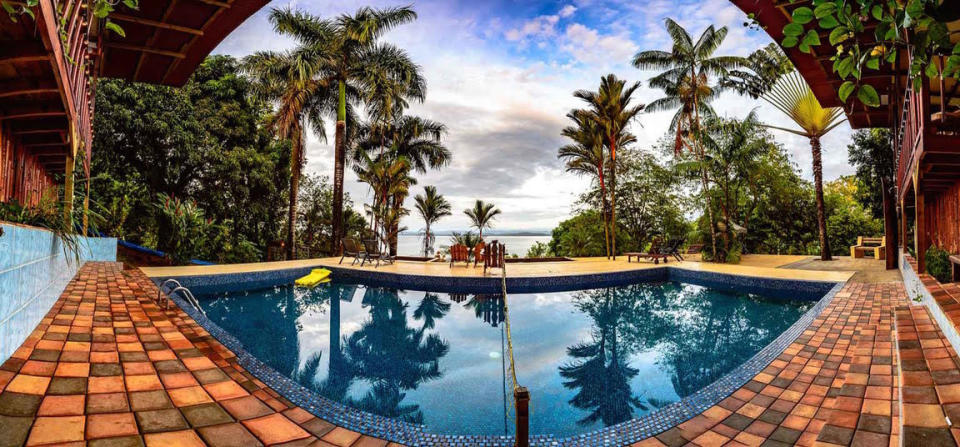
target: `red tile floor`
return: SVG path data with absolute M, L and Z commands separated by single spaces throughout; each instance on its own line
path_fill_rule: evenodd
M 115 264 L 87 263 L 69 285 L 43 321 L 0 370 L 0 445 L 85 445 L 95 446 L 178 445 L 240 445 L 384 446 L 388 443 L 334 426 L 293 405 L 236 364 L 235 357 L 179 309 L 163 311 L 152 302 L 157 288 L 139 271 L 121 271 Z M 818 318 L 781 355 L 739 390 L 698 416 L 636 445 L 651 446 L 790 445 L 897 445 L 924 446 L 954 445 L 960 436 L 960 404 L 960 371 L 957 357 L 925 307 L 909 305 L 901 283 L 848 283 Z

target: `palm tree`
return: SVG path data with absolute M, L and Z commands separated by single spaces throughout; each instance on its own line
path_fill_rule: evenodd
M 610 152 L 610 189 L 611 201 L 609 227 L 610 250 L 612 257 L 616 260 L 616 167 L 617 163 L 616 154 L 618 143 L 622 141 L 627 127 L 645 108 L 644 104 L 631 105 L 633 95 L 640 86 L 639 82 L 627 86 L 626 81 L 618 79 L 615 75 L 609 74 L 601 79 L 601 85 L 597 92 L 582 90 L 575 92 L 574 96 L 586 102 L 589 108 L 583 112 L 601 129 L 604 143 Z
M 424 235 L 424 245 L 423 250 L 424 256 L 429 256 L 433 250 L 434 236 L 431 230 L 432 225 L 439 221 L 443 217 L 450 216 L 452 209 L 451 205 L 444 196 L 438 193 L 435 186 L 424 186 L 424 195 L 417 195 L 415 198 L 415 207 L 425 224 Z
M 438 169 L 448 164 L 452 156 L 448 148 L 440 142 L 446 131 L 446 126 L 438 122 L 414 116 L 405 116 L 401 115 L 389 122 L 369 123 L 361 127 L 358 133 L 363 136 L 359 141 L 354 151 L 354 158 L 359 161 L 373 153 L 380 152 L 376 157 L 390 160 L 402 158 L 408 161 L 408 171 L 415 170 L 420 173 L 426 173 L 428 169 Z M 389 204 L 395 211 L 402 207 L 406 194 Z M 397 238 L 389 240 L 391 253 L 395 255 L 397 247 Z
M 349 133 L 347 128 L 349 103 L 357 96 L 367 102 L 371 115 L 379 115 L 378 111 L 390 111 L 396 102 L 411 99 L 423 101 L 426 87 L 418 65 L 414 63 L 404 51 L 390 44 L 379 42 L 379 38 L 395 27 L 415 20 L 417 16 L 411 7 L 376 9 L 365 6 L 352 15 L 344 14 L 333 20 L 326 20 L 304 13 L 288 10 L 274 10 L 273 15 L 276 30 L 297 40 L 300 48 L 314 57 L 319 67 L 318 73 L 323 82 L 337 91 L 333 207 L 333 235 L 335 242 L 343 236 L 343 182 Z
M 574 125 L 565 127 L 560 133 L 574 142 L 563 146 L 558 151 L 558 157 L 566 162 L 565 167 L 567 172 L 595 177 L 598 184 L 601 201 L 601 212 L 603 220 L 605 243 L 605 254 L 609 259 L 610 255 L 609 220 L 608 215 L 608 201 L 604 174 L 606 167 L 602 129 L 582 110 L 573 110 L 566 115 L 574 122 Z
M 809 87 L 798 72 L 794 71 L 781 79 L 763 98 L 790 118 L 801 130 L 797 130 L 767 125 L 767 127 L 792 133 L 807 138 L 811 145 L 813 164 L 813 171 L 817 206 L 819 239 L 821 250 L 821 260 L 827 261 L 832 259 L 826 231 L 826 222 L 822 180 L 822 159 L 821 138 L 845 121 L 843 110 L 839 107 L 823 108 Z
M 288 218 L 287 259 L 295 259 L 297 207 L 299 188 L 305 157 L 304 145 L 306 124 L 310 125 L 322 140 L 326 141 L 322 117 L 326 111 L 331 110 L 335 97 L 329 83 L 317 79 L 318 67 L 310 52 L 298 49 L 286 52 L 259 52 L 244 58 L 245 70 L 252 75 L 255 94 L 274 105 L 276 109 L 267 122 L 268 127 L 278 138 L 290 141 L 290 184 Z M 279 26 L 277 10 L 269 16 L 275 27 Z
M 664 90 L 665 97 L 649 104 L 646 110 L 653 111 L 679 109 L 672 122 L 672 128 L 676 131 L 675 150 L 678 154 L 685 146 L 693 153 L 698 161 L 703 161 L 704 151 L 700 140 L 702 135 L 702 119 L 713 114 L 708 104 L 718 93 L 718 88 L 710 85 L 711 77 L 723 77 L 731 70 L 746 65 L 745 58 L 730 56 L 714 56 L 715 52 L 727 35 L 727 27 L 716 29 L 712 26 L 708 27 L 695 43 L 687 31 L 669 17 L 664 23 L 672 41 L 671 51 L 654 50 L 638 52 L 633 59 L 634 66 L 640 69 L 665 70 L 648 81 L 650 86 Z M 709 189 L 709 182 L 706 170 L 701 168 L 701 185 L 707 202 L 706 206 L 710 225 L 712 250 L 716 259 L 716 229 Z
M 482 242 L 482 233 L 485 228 L 492 228 L 492 223 L 496 216 L 502 212 L 491 203 L 486 203 L 481 200 L 476 200 L 473 208 L 464 210 L 464 212 L 470 219 L 473 227 L 478 229 L 479 238 Z
M 393 240 L 400 231 L 399 220 L 409 212 L 405 208 L 392 206 L 396 202 L 402 202 L 409 193 L 409 187 L 416 183 L 415 179 L 409 176 L 410 168 L 410 162 L 404 157 L 391 158 L 381 157 L 372 158 L 364 154 L 363 162 L 354 164 L 354 171 L 360 181 L 369 185 L 373 193 L 373 202 L 370 207 L 373 217 L 372 222 L 374 234 L 379 235 L 381 243 Z

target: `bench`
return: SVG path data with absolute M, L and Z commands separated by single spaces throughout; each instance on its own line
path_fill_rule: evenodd
M 958 279 L 958 267 L 960 267 L 960 256 L 956 255 L 952 255 L 948 258 L 951 264 L 951 282 L 956 282 Z
M 641 259 L 652 259 L 655 264 L 659 264 L 661 258 L 665 264 L 667 263 L 670 255 L 658 253 L 647 253 L 631 252 L 627 252 L 623 254 L 626 255 L 628 259 L 629 264 L 635 257 L 638 263 Z
M 863 258 L 869 251 L 874 259 L 881 260 L 885 259 L 885 237 L 867 237 L 859 236 L 857 240 L 857 244 L 850 247 L 851 258 Z

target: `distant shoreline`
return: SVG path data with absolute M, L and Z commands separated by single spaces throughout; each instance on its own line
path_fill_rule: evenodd
M 500 232 L 487 230 L 484 234 L 491 236 L 497 236 L 504 237 L 508 236 L 529 237 L 551 236 L 552 235 L 550 231 L 516 231 L 518 232 L 506 231 Z M 437 231 L 433 233 L 437 236 L 452 236 L 454 232 L 462 233 L 466 233 L 466 231 Z M 401 232 L 399 236 L 420 236 L 421 233 L 408 231 L 406 232 Z

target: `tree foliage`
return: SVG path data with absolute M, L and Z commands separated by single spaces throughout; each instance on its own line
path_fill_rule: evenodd
M 214 261 L 256 261 L 264 258 L 267 246 L 279 236 L 286 191 L 282 187 L 288 174 L 287 149 L 264 131 L 261 124 L 267 110 L 264 104 L 252 99 L 250 81 L 240 73 L 237 61 L 228 56 L 213 56 L 205 61 L 184 87 L 174 88 L 115 80 L 104 80 L 98 84 L 95 143 L 91 195 L 94 202 L 102 204 L 108 233 L 142 245 L 166 251 L 176 246 L 172 241 L 181 238 L 155 205 L 158 193 L 178 200 L 195 202 L 206 218 L 224 226 L 229 246 L 194 253 L 188 257 Z

